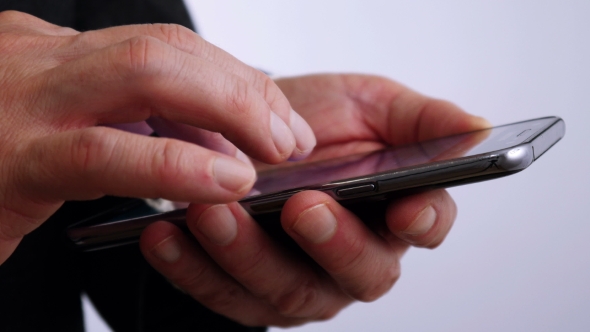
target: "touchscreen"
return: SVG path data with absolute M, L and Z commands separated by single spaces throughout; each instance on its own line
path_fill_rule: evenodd
M 515 146 L 525 141 L 543 127 L 553 122 L 555 118 L 545 118 L 512 124 L 474 132 L 445 137 L 404 146 L 392 147 L 376 151 L 333 159 L 309 163 L 299 163 L 293 166 L 279 167 L 259 173 L 257 182 L 249 196 L 272 193 L 292 189 L 334 182 L 344 182 L 348 179 L 374 175 L 376 173 L 388 173 L 408 167 L 418 166 L 422 164 L 487 153 Z

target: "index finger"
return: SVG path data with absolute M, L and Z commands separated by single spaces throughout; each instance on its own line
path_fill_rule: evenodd
M 221 133 L 248 154 L 265 162 L 276 163 L 283 161 L 292 154 L 296 144 L 292 131 L 249 82 L 208 62 L 180 51 L 152 37 L 137 37 L 92 53 L 45 72 L 37 83 L 44 89 L 40 103 L 52 111 L 48 115 L 54 118 L 49 121 L 60 129 L 71 129 L 73 120 L 78 127 L 125 122 L 135 122 L 156 116 Z
M 264 73 L 243 63 L 227 52 L 208 42 L 191 30 L 181 26 L 172 24 L 153 24 L 151 25 L 133 25 L 114 27 L 100 30 L 84 32 L 72 38 L 71 44 L 82 53 L 89 52 L 139 36 L 148 36 L 159 40 L 181 51 L 210 62 L 222 70 L 237 76 L 252 85 L 257 93 L 261 95 L 271 108 L 292 130 L 296 141 L 296 148 L 293 157 L 297 159 L 302 157 L 309 153 L 315 144 L 313 132 L 309 126 L 291 107 L 289 102 L 283 93 L 273 81 Z

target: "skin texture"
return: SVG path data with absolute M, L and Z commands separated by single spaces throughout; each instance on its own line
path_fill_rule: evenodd
M 279 87 L 264 74 L 246 65 L 207 42 L 190 30 L 174 25 L 148 25 L 126 26 L 82 33 L 53 25 L 26 14 L 8 11 L 0 13 L 0 130 L 3 134 L 0 143 L 0 264 L 8 258 L 23 237 L 39 226 L 67 200 L 87 200 L 107 195 L 145 197 L 161 197 L 178 201 L 221 203 L 235 201 L 249 191 L 255 179 L 255 170 L 236 148 L 223 154 L 182 140 L 148 137 L 103 126 L 124 123 L 135 123 L 150 119 L 153 123 L 174 121 L 180 125 L 198 127 L 194 133 L 211 131 L 229 141 L 254 158 L 267 163 L 280 163 L 288 158 L 301 159 L 313 149 L 315 138 L 309 126 L 297 116 Z
M 169 223 L 157 222 L 146 229 L 139 244 L 147 260 L 173 283 L 212 310 L 245 324 L 289 326 L 329 318 L 354 300 L 371 301 L 386 293 L 399 277 L 401 256 L 411 246 L 433 248 L 440 244 L 448 232 L 456 215 L 456 206 L 444 189 L 391 201 L 382 220 L 372 221 L 372 229 L 322 192 L 301 192 L 286 203 L 280 221 L 287 234 L 306 252 L 306 258 L 274 242 L 235 202 L 250 190 L 255 178 L 254 164 L 259 170 L 289 159 L 306 162 L 487 127 L 485 120 L 466 114 L 450 103 L 427 98 L 385 78 L 357 75 L 316 75 L 273 81 L 260 72 L 244 64 L 187 29 L 172 25 L 126 26 L 82 33 L 52 25 L 23 13 L 5 12 L 0 14 L 0 132 L 4 133 L 0 142 L 0 264 L 8 258 L 23 237 L 49 218 L 67 200 L 93 199 L 106 195 L 165 198 L 169 200 L 191 202 L 187 223 L 193 235 L 187 235 Z M 145 123 L 169 138 L 152 138 L 105 126 L 125 123 Z
M 280 221 L 284 229 L 312 260 L 286 249 L 263 231 L 237 203 L 217 205 L 192 203 L 189 210 L 187 223 L 198 244 L 170 223 L 158 222 L 147 228 L 142 237 L 140 246 L 147 260 L 173 283 L 213 310 L 247 325 L 267 325 L 290 326 L 330 318 L 353 301 L 372 301 L 386 293 L 400 276 L 400 258 L 410 246 L 436 248 L 449 232 L 457 212 L 455 204 L 445 190 L 436 190 L 403 198 L 389 203 L 384 212 L 385 220 L 363 220 L 373 225 L 370 229 L 363 221 L 322 192 L 306 191 L 293 196 L 284 207 Z M 398 145 L 488 127 L 487 121 L 467 114 L 450 103 L 423 96 L 399 84 L 381 77 L 358 75 L 314 75 L 277 80 L 277 84 L 292 104 L 316 132 L 317 146 L 305 162 L 376 149 L 388 145 Z M 256 163 L 257 168 L 269 168 L 266 164 Z

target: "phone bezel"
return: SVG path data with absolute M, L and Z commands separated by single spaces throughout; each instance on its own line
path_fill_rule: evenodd
M 516 173 L 531 165 L 536 158 L 533 143 L 537 138 L 542 136 L 553 128 L 557 128 L 553 135 L 546 135 L 545 137 L 553 140 L 543 153 L 563 137 L 565 129 L 563 120 L 558 117 L 544 117 L 493 127 L 498 128 L 547 119 L 555 120 L 531 132 L 529 136 L 521 142 L 499 150 L 495 150 L 475 155 L 421 164 L 373 174 L 369 176 L 364 176 L 349 178 L 328 182 L 323 184 L 306 186 L 265 194 L 248 197 L 239 202 L 251 215 L 256 215 L 278 211 L 290 197 L 302 191 L 315 190 L 324 192 L 339 202 L 344 202 L 373 196 L 386 197 L 386 194 L 398 191 L 406 191 L 412 188 L 437 185 L 442 183 L 453 182 L 458 183 L 463 179 L 480 177 L 490 179 Z M 373 192 L 364 192 L 344 197 L 339 196 L 337 192 L 345 188 L 371 184 L 376 188 Z M 523 152 L 514 157 L 509 156 L 511 151 L 521 148 Z M 388 185 L 384 187 L 386 181 Z M 396 182 L 394 186 L 392 182 Z
M 396 169 L 395 171 L 378 173 L 368 176 L 338 180 L 319 185 L 306 186 L 242 199 L 239 203 L 260 222 L 268 225 L 267 219 L 273 219 L 282 206 L 292 195 L 305 190 L 319 190 L 328 194 L 345 206 L 349 206 L 366 201 L 382 201 L 397 195 L 406 195 L 417 191 L 444 188 L 502 177 L 520 172 L 529 166 L 562 138 L 565 133 L 565 123 L 560 117 L 544 117 L 493 127 L 497 128 L 545 119 L 555 119 L 533 132 L 522 142 L 506 148 L 475 155 Z M 66 230 L 67 236 L 81 250 L 96 250 L 136 242 L 143 229 L 154 221 L 165 220 L 186 228 L 184 221 L 187 209 L 180 209 L 164 213 L 113 221 L 113 211 L 121 211 L 119 206 L 73 225 Z M 348 196 L 344 198 L 337 195 L 337 190 L 368 183 L 374 183 L 376 190 Z M 262 209 L 252 209 L 255 204 L 268 204 L 272 208 Z M 514 156 L 510 154 L 516 149 L 521 149 Z M 387 183 L 384 181 L 394 181 L 398 179 L 398 183 Z M 270 227 L 277 228 L 276 224 Z

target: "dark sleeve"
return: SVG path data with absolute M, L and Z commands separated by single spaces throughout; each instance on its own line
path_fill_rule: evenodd
M 61 209 L 45 223 L 24 238 L 15 251 L 4 264 L 0 265 L 0 331 L 14 332 L 21 331 L 49 331 L 79 332 L 84 330 L 80 298 L 80 276 L 78 268 L 78 257 L 77 253 L 64 246 L 63 235 L 63 226 L 59 221 L 70 216 L 71 211 Z
M 106 0 L 77 0 L 76 7 L 76 19 L 73 28 L 80 31 L 93 30 L 122 25 L 154 23 L 173 23 L 181 25 L 193 30 L 195 30 L 192 22 L 183 1 L 175 0 L 122 0 L 118 1 Z
M 76 0 L 62 0 L 58 1 L 36 0 L 0 0 L 0 11 L 13 10 L 27 13 L 59 26 L 65 26 L 72 27 L 75 20 L 75 4 Z
M 84 254 L 84 288 L 102 316 L 115 331 L 139 331 L 137 332 L 174 331 L 178 332 L 213 331 L 260 332 L 267 330 L 263 327 L 245 327 L 211 311 L 187 295 L 173 287 L 170 283 L 145 262 L 136 244 Z
M 120 25 L 155 23 L 173 23 L 182 25 L 190 29 L 195 30 L 192 22 L 183 2 L 178 0 L 121 0 L 117 1 L 109 0 L 61 0 L 57 1 L 37 0 L 1 0 L 0 5 L 0 11 L 13 10 L 24 12 L 32 15 L 54 24 L 73 28 L 79 31 L 95 30 Z

